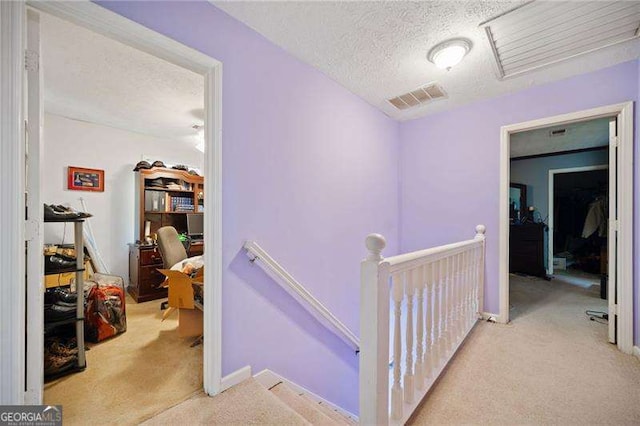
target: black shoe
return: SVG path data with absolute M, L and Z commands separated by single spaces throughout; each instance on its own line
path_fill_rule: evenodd
M 77 218 L 85 218 L 92 217 L 92 215 L 88 213 L 84 212 L 76 211 L 75 209 L 61 205 L 51 205 L 52 208 L 57 212 L 64 214 L 73 214 L 77 216 Z
M 60 271 L 76 269 L 76 261 L 65 260 L 62 256 L 53 255 L 55 256 L 45 256 L 45 272 L 50 273 L 60 272 Z
M 76 312 L 76 307 L 60 306 L 56 304 L 50 305 L 45 305 L 44 311 L 44 315 L 45 323 L 56 322 L 65 320 L 75 318 Z
M 48 289 L 45 293 L 45 304 L 57 304 L 61 306 L 75 306 L 77 299 L 77 294 L 66 290 L 62 288 L 54 288 Z

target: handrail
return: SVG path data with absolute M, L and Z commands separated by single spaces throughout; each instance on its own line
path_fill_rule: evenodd
M 267 274 L 272 278 L 286 291 L 300 303 L 302 307 L 312 315 L 323 325 L 339 337 L 353 349 L 356 353 L 359 352 L 360 346 L 359 340 L 350 330 L 301 284 L 266 252 L 256 241 L 246 241 L 243 246 L 251 262 L 258 263 Z
M 470 247 L 476 245 L 481 245 L 482 241 L 477 238 L 459 242 L 431 248 L 416 251 L 385 258 L 390 267 L 390 273 L 399 272 L 405 270 L 411 269 L 423 263 L 436 261 L 444 257 L 461 252 Z

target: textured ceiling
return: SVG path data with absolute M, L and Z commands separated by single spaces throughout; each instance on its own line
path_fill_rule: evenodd
M 71 118 L 110 126 L 167 139 L 183 141 L 192 145 L 196 143 L 195 132 L 190 126 L 203 123 L 204 81 L 202 76 L 83 28 L 47 14 L 41 13 L 41 26 L 42 61 L 45 91 L 45 111 Z
M 499 95 L 601 68 L 640 57 L 640 42 L 635 40 L 595 52 L 518 77 L 501 81 L 497 79 L 489 44 L 479 24 L 526 2 L 521 1 L 434 1 L 412 2 L 405 1 L 365 2 L 298 1 L 294 2 L 234 2 L 212 1 L 214 5 L 252 28 L 303 61 L 315 67 L 354 93 L 394 118 L 406 120 L 485 98 Z M 461 64 L 449 71 L 440 70 L 425 59 L 429 49 L 439 42 L 452 37 L 465 37 L 473 41 L 473 48 Z M 441 83 L 450 97 L 404 111 L 397 110 L 385 101 L 433 81 Z
M 609 145 L 609 118 L 602 118 L 589 121 L 574 123 L 562 126 L 556 126 L 539 129 L 513 134 L 510 138 L 510 149 L 511 157 L 517 157 L 558 152 L 605 146 Z M 549 132 L 557 129 L 566 129 L 566 133 L 561 136 L 550 136 Z

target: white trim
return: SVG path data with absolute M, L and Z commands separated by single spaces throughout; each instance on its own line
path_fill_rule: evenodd
M 10 2 L 0 1 L 0 92 L 0 168 L 2 175 L 0 182 L 0 227 L 3 233 L 0 239 L 0 269 L 2 273 L 0 281 L 0 292 L 2 296 L 0 310 L 0 392 L 0 405 L 19 404 L 24 403 L 25 377 L 25 330 L 20 325 L 25 323 L 25 258 L 24 254 L 25 234 L 24 210 L 25 206 L 24 187 L 25 179 L 24 124 L 23 106 L 25 25 L 26 18 L 25 7 L 22 2 Z
M 617 116 L 620 133 L 618 137 L 618 210 L 619 214 L 618 253 L 618 332 L 617 341 L 618 347 L 622 352 L 631 353 L 633 340 L 633 217 L 633 101 L 590 109 L 501 127 L 500 156 L 500 179 L 499 228 L 499 277 L 500 315 L 502 322 L 509 322 L 509 242 L 508 192 L 510 177 L 510 134 L 552 126 L 591 120 L 598 118 Z
M 284 383 L 297 393 L 306 395 L 315 402 L 320 403 L 357 422 L 359 417 L 353 414 L 323 398 L 303 387 L 285 378 L 279 374 L 269 369 L 265 369 L 254 375 L 254 379 L 258 381 L 263 386 L 268 389 L 273 387 L 280 383 Z
M 228 375 L 223 377 L 221 383 L 221 392 L 222 392 L 252 377 L 252 373 L 251 366 L 246 366 L 239 369 Z
M 634 346 L 633 349 L 633 355 L 640 359 L 640 347 L 638 346 Z
M 355 351 L 359 351 L 360 342 L 358 338 L 325 306 L 317 299 L 300 283 L 266 252 L 259 244 L 254 241 L 246 241 L 243 247 L 247 251 L 247 255 L 251 261 L 261 266 L 264 271 L 297 301 L 301 304 L 300 305 L 323 325 L 339 337 Z
M 608 169 L 610 167 L 606 164 L 602 165 L 586 166 L 557 169 L 549 169 L 548 174 L 548 221 L 549 219 L 548 228 L 548 242 L 547 247 L 548 251 L 547 260 L 547 275 L 553 275 L 553 255 L 554 247 L 553 249 L 554 235 L 554 217 L 553 213 L 554 209 L 554 179 L 556 174 L 573 173 Z
M 222 320 L 222 161 L 222 66 L 221 62 L 87 0 L 71 2 L 29 1 L 29 5 L 38 10 L 46 12 L 97 32 L 155 56 L 203 75 L 205 82 L 205 140 L 206 145 L 204 178 L 207 183 L 208 208 L 205 217 L 205 243 L 207 247 L 204 256 L 209 271 L 204 278 L 208 290 L 203 297 L 206 308 L 204 312 L 204 347 L 203 368 L 204 390 L 209 396 L 221 392 L 222 380 L 221 344 Z M 23 185 L 19 179 L 2 179 L 2 184 L 21 189 Z M 19 266 L 15 255 L 1 256 L 0 261 L 6 260 L 12 263 L 12 269 Z M 12 278 L 2 282 L 11 283 L 12 291 L 18 291 L 20 280 Z M 2 347 L 23 347 L 17 337 L 12 339 L 10 344 Z M 35 324 L 29 327 L 30 332 L 41 332 L 41 325 Z M 11 203 L 3 203 L 3 214 L 7 206 L 17 205 L 15 194 Z M 3 6 L 7 4 L 25 4 L 21 2 L 0 2 Z M 6 231 L 2 241 L 3 246 L 8 243 Z M 16 374 L 24 373 L 24 366 L 16 369 Z M 8 305 L 6 300 L 11 300 L 3 293 L 4 306 Z M 14 166 L 23 162 L 11 159 Z M 4 226 L 3 229 L 18 229 L 14 226 Z M 4 167 L 3 176 L 11 170 Z M 24 265 L 22 265 L 22 276 L 24 276 Z M 6 140 L 3 136 L 3 150 Z M 6 323 L 20 323 L 19 320 Z M 21 252 L 14 249 L 12 254 Z M 3 155 L 3 160 L 10 158 Z M 7 313 L 2 309 L 2 315 Z M 17 307 L 21 305 L 13 303 Z

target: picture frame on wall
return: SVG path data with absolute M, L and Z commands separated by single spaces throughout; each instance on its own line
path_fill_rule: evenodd
M 68 175 L 67 177 L 69 190 L 75 190 L 99 192 L 104 192 L 104 170 L 84 168 L 72 166 L 68 166 Z

